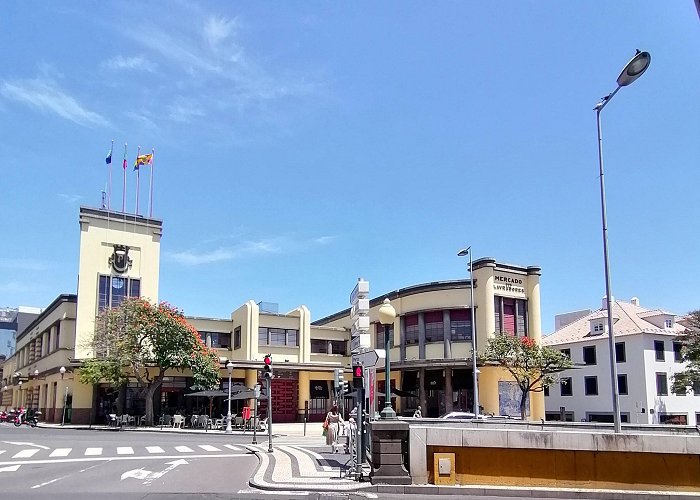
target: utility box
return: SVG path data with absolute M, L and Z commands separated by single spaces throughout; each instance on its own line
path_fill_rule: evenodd
M 455 485 L 456 481 L 455 476 L 455 453 L 434 453 L 434 485 Z

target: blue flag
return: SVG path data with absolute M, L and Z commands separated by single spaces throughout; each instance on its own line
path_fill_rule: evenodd
M 111 148 L 106 158 L 105 159 L 106 164 L 111 164 L 112 160 L 112 150 Z

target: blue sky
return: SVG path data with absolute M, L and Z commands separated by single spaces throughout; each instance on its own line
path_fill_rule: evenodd
M 551 332 L 555 313 L 599 306 L 604 289 L 596 133 L 594 105 L 615 87 L 616 77 L 637 48 L 652 52 L 652 66 L 635 84 L 621 90 L 603 112 L 612 287 L 616 298 L 640 297 L 641 305 L 682 313 L 699 308 L 700 106 L 698 98 L 700 23 L 693 1 L 635 1 L 405 2 L 6 2 L 0 20 L 3 69 L 0 79 L 0 158 L 3 192 L 0 201 L 4 230 L 0 260 L 0 306 L 45 306 L 60 293 L 76 291 L 80 205 L 98 206 L 109 174 L 103 159 L 115 139 L 112 208 L 121 208 L 121 160 L 125 141 L 131 166 L 138 146 L 155 151 L 154 217 L 164 219 L 160 296 L 192 315 L 224 317 L 246 300 L 279 302 L 281 312 L 306 303 L 314 320 L 347 307 L 350 292 L 359 276 L 369 279 L 372 296 L 412 284 L 467 277 L 466 262 L 455 255 L 460 248 L 472 244 L 476 257 L 491 256 L 503 262 L 542 266 L 543 331 Z M 128 169 L 127 211 L 135 209 L 135 176 Z M 142 179 L 140 209 L 147 210 L 147 179 Z

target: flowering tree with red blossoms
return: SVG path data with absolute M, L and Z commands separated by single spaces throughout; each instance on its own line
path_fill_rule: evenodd
M 130 379 L 137 381 L 140 398 L 144 398 L 146 406 L 145 419 L 150 425 L 153 421 L 153 405 L 154 395 L 161 386 L 167 369 L 191 369 L 196 389 L 210 389 L 215 387 L 219 380 L 219 361 L 216 352 L 205 345 L 196 329 L 186 321 L 182 311 L 164 302 L 154 305 L 141 298 L 126 298 L 119 307 L 104 309 L 97 317 L 95 323 L 95 334 L 88 346 L 94 357 L 85 361 L 80 370 L 81 383 L 94 384 L 106 381 L 116 386 L 124 385 Z
M 558 372 L 574 366 L 569 357 L 559 351 L 547 346 L 542 346 L 529 337 L 517 337 L 506 334 L 499 334 L 490 339 L 483 357 L 485 361 L 499 364 L 505 368 L 514 378 L 521 391 L 520 411 L 522 420 L 526 419 L 526 409 L 529 392 L 540 392 L 558 380 Z

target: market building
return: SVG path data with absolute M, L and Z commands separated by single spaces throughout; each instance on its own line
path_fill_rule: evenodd
M 101 309 L 118 305 L 125 297 L 140 296 L 154 302 L 159 301 L 158 288 L 162 221 L 103 209 L 80 207 L 80 249 L 78 294 L 59 295 L 26 329 L 18 333 L 16 354 L 8 358 L 3 368 L 2 407 L 30 406 L 43 412 L 45 420 L 59 422 L 64 419 L 75 423 L 104 422 L 110 412 L 142 415 L 146 404 L 138 399 L 135 383 L 118 389 L 105 384 L 90 386 L 80 383 L 78 375 L 82 361 L 89 358 L 95 318 Z M 539 268 L 503 264 L 489 257 L 473 261 L 474 304 L 470 304 L 470 280 L 443 281 L 404 287 L 370 300 L 372 347 L 383 348 L 383 328 L 378 324 L 377 307 L 388 297 L 398 313 L 391 330 L 392 399 L 399 414 L 411 414 L 419 403 L 428 417 L 455 410 L 472 410 L 474 363 L 471 356 L 471 323 L 473 310 L 478 351 L 482 351 L 491 335 L 502 333 L 541 339 Z M 309 309 L 302 305 L 286 313 L 279 313 L 274 303 L 248 301 L 234 310 L 228 318 L 187 317 L 208 345 L 216 350 L 222 362 L 220 388 L 228 389 L 228 374 L 224 365 L 230 359 L 234 365 L 231 382 L 253 387 L 259 381 L 264 356 L 269 353 L 274 359 L 273 422 L 301 421 L 307 412 L 311 420 L 322 420 L 333 401 L 334 370 L 350 368 L 350 309 L 313 321 Z M 478 365 L 479 400 L 485 413 L 519 415 L 519 391 L 503 369 Z M 184 396 L 192 391 L 191 372 L 177 370 L 166 374 L 155 408 L 155 414 L 189 413 L 205 403 Z M 545 415 L 542 393 L 531 394 L 530 416 L 539 419 Z M 383 392 L 382 368 L 378 369 L 376 390 Z M 215 401 L 214 413 L 223 412 L 223 400 Z M 236 402 L 234 411 L 252 401 Z M 345 408 L 352 406 L 352 398 L 345 398 Z

